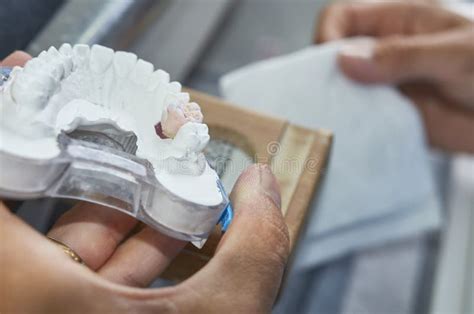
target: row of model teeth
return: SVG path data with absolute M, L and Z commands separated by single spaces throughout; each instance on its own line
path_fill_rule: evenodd
M 115 52 L 111 49 L 100 45 L 95 45 L 91 48 L 87 45 L 78 44 L 73 47 L 69 44 L 63 44 L 58 51 L 56 48 L 52 47 L 27 63 L 24 68 L 15 70 L 15 77 L 11 87 L 11 95 L 15 103 L 34 109 L 41 109 L 47 103 L 48 99 L 60 85 L 61 80 L 67 77 L 73 72 L 79 69 L 90 69 L 92 73 L 103 74 L 112 66 L 118 78 L 127 79 L 149 91 L 156 89 L 161 84 L 166 84 L 169 92 L 176 95 L 182 103 L 189 101 L 189 95 L 181 93 L 181 84 L 177 82 L 170 82 L 169 74 L 162 70 L 155 71 L 151 63 L 138 58 L 135 54 L 122 51 Z
M 170 77 L 168 73 L 162 70 L 154 71 L 154 67 L 152 63 L 137 58 L 135 54 L 129 52 L 119 51 L 115 52 L 111 49 L 100 45 L 93 45 L 92 48 L 86 45 L 79 44 L 74 46 L 71 52 L 69 45 L 65 44 L 60 48 L 60 52 L 64 52 L 73 56 L 74 66 L 75 69 L 89 66 L 90 70 L 95 74 L 104 74 L 112 65 L 118 78 L 128 78 L 137 84 L 145 87 L 149 91 L 153 91 L 160 83 L 170 83 Z M 170 88 L 178 93 L 181 89 L 181 85 L 177 82 L 172 82 Z

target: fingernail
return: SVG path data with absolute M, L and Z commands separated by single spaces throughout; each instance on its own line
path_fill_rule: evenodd
M 279 208 L 281 208 L 281 201 L 280 190 L 279 185 L 269 166 L 265 164 L 259 164 L 260 185 L 263 190 L 270 198 L 275 204 Z
M 368 40 L 362 40 L 354 41 L 342 47 L 340 51 L 340 55 L 352 58 L 355 58 L 363 60 L 371 61 L 373 57 L 374 51 L 374 46 L 375 44 L 373 40 L 366 39 Z
M 369 83 L 382 82 L 384 79 L 384 72 L 379 63 L 374 59 L 375 44 L 374 40 L 367 39 L 365 40 L 358 40 L 346 45 L 341 48 L 338 61 L 341 68 L 346 75 L 354 80 Z

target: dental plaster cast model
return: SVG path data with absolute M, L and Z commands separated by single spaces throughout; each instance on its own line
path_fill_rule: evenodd
M 162 70 L 154 71 L 153 65 L 128 52 L 117 51 L 98 45 L 91 46 L 62 44 L 59 51 L 53 47 L 27 62 L 24 68 L 14 67 L 9 78 L 0 89 L 0 195 L 21 198 L 35 197 L 44 195 L 82 199 L 114 207 L 140 219 L 171 236 L 202 243 L 224 212 L 230 210 L 227 198 L 217 175 L 207 162 L 202 152 L 209 140 L 208 127 L 202 123 L 203 117 L 199 105 L 190 101 L 189 94 L 181 92 L 181 85 L 177 82 L 170 82 L 169 74 Z

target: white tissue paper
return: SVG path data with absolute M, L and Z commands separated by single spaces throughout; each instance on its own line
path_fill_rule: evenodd
M 295 269 L 306 269 L 351 252 L 435 229 L 440 225 L 440 203 L 431 171 L 429 157 L 422 124 L 416 108 L 394 88 L 386 86 L 366 86 L 355 83 L 344 76 L 337 66 L 336 57 L 343 41 L 310 47 L 289 55 L 253 64 L 226 75 L 220 81 L 222 94 L 232 102 L 288 120 L 293 123 L 310 128 L 329 128 L 335 133 L 335 140 L 326 175 L 317 200 L 313 206 L 309 224 L 295 263 Z

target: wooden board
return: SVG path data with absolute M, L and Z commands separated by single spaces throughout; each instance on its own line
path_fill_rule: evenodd
M 321 180 L 328 158 L 332 140 L 332 133 L 326 130 L 311 130 L 293 125 L 283 120 L 271 117 L 230 104 L 220 99 L 192 90 L 187 90 L 190 94 L 192 100 L 200 104 L 210 130 L 211 138 L 218 138 L 223 139 L 242 149 L 257 162 L 270 164 L 280 184 L 282 197 L 282 209 L 290 234 L 290 244 L 292 251 L 304 226 L 305 219 L 308 215 L 308 209 L 318 185 Z M 161 277 L 168 279 L 178 281 L 184 280 L 199 270 L 210 260 L 221 237 L 221 230 L 217 226 L 210 236 L 204 247 L 200 250 L 189 244 L 172 263 Z

